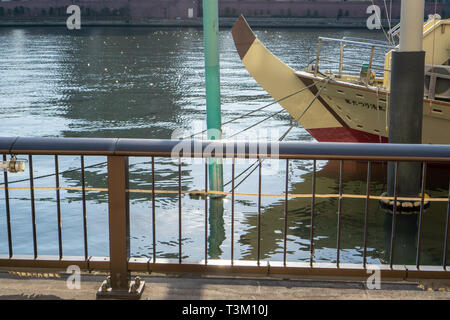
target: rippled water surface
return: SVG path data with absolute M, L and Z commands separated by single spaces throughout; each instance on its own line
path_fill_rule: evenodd
M 205 121 L 203 41 L 201 29 L 112 28 L 84 28 L 79 33 L 60 28 L 0 28 L 0 111 L 1 117 L 0 136 L 165 138 L 169 140 L 176 129 L 184 129 L 187 135 L 203 130 Z M 223 122 L 245 114 L 273 101 L 245 70 L 235 49 L 229 29 L 220 31 L 222 116 Z M 282 260 L 284 253 L 284 223 L 285 161 L 266 161 L 263 166 L 262 193 L 279 195 L 261 198 L 261 259 Z M 294 30 L 258 29 L 256 33 L 261 41 L 281 59 L 295 69 L 303 69 L 315 56 L 318 36 L 335 37 L 351 36 L 382 39 L 382 34 L 364 31 L 298 29 Z M 15 254 L 33 254 L 33 242 L 28 169 L 25 173 L 9 175 L 10 187 L 25 187 L 10 190 L 12 241 Z M 176 194 L 159 194 L 156 198 L 156 252 L 158 257 L 179 257 L 179 200 Z M 257 259 L 258 198 L 253 196 L 238 196 L 235 204 L 234 259 Z M 292 261 L 310 261 L 311 199 L 293 198 L 288 203 L 287 260 Z M 314 257 L 316 261 L 329 262 L 336 261 L 338 199 L 317 199 L 314 227 Z M 341 261 L 358 263 L 362 261 L 364 241 L 364 216 L 365 200 L 344 199 L 342 203 L 342 226 Z M 205 200 L 182 195 L 182 257 L 199 259 L 204 257 Z M 61 195 L 63 255 L 85 255 L 81 191 L 63 190 Z M 131 193 L 130 202 L 132 255 L 151 257 L 153 253 L 152 199 L 150 193 Z M 38 254 L 58 254 L 58 240 L 56 194 L 55 189 L 38 189 L 35 193 Z M 210 258 L 231 258 L 231 202 L 229 197 L 221 201 L 210 201 L 208 211 L 208 254 Z M 88 255 L 108 256 L 107 194 L 102 191 L 87 191 L 87 219 Z M 374 263 L 389 263 L 391 217 L 379 209 L 375 199 L 369 205 L 368 261 Z M 423 263 L 441 264 L 442 258 L 446 203 L 434 204 L 426 213 L 424 221 Z M 417 236 L 417 216 L 400 219 L 397 246 L 398 262 L 414 264 Z M 240 139 L 277 139 L 290 127 L 288 114 L 283 112 L 242 135 Z M 291 194 L 311 193 L 312 161 L 290 161 L 288 185 Z M 155 189 L 178 190 L 178 164 L 170 159 L 155 158 Z M 130 189 L 151 190 L 151 158 L 130 158 Z M 318 162 L 317 191 L 325 194 L 338 192 L 339 162 Z M 345 163 L 344 193 L 366 193 L 366 164 Z M 55 187 L 54 157 L 33 156 L 35 187 Z M 80 157 L 61 156 L 59 160 L 61 187 L 80 187 Z M 86 157 L 86 187 L 105 188 L 107 183 L 105 157 Z M 182 190 L 204 189 L 204 164 L 186 161 L 182 165 Z M 224 127 L 224 136 L 228 136 L 277 112 L 281 106 L 276 104 Z M 1 190 L 0 215 L 0 253 L 8 253 L 8 245 L 4 195 Z M 384 166 L 376 165 L 371 189 L 372 194 L 379 195 L 385 190 Z M 258 178 L 256 170 L 235 192 L 257 193 Z M 315 141 L 302 127 L 296 127 L 285 140 Z M 445 196 L 448 182 L 434 181 L 428 192 L 434 196 Z M 231 175 L 231 163 L 224 162 L 224 181 L 229 182 Z M 236 172 L 240 173 L 253 162 L 242 161 L 237 163 Z M 324 49 L 327 55 L 338 56 L 336 49 Z

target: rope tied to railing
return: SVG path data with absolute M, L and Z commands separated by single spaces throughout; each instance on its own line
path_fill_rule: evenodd
M 234 196 L 258 197 L 283 198 L 287 196 L 289 198 L 301 198 L 308 199 L 313 197 L 320 198 L 333 198 L 364 199 L 368 199 L 366 194 L 302 194 L 270 194 L 248 193 L 238 193 L 234 192 Z M 232 192 L 205 190 L 163 190 L 159 189 L 155 190 L 141 189 L 128 189 L 125 191 L 129 193 L 160 194 L 178 194 L 201 195 L 205 196 L 210 195 L 219 195 L 232 196 Z M 370 200 L 392 200 L 397 199 L 397 201 L 412 201 L 419 202 L 423 199 L 420 197 L 399 197 L 380 195 L 381 196 L 369 195 Z M 83 191 L 82 187 L 33 187 L 33 190 L 54 190 L 77 191 Z M 87 187 L 83 189 L 89 192 L 108 192 L 108 188 Z M 448 202 L 449 198 L 435 198 L 426 196 L 426 201 L 433 202 Z M 8 190 L 30 190 L 30 187 L 9 187 Z M 6 188 L 4 187 L 0 187 L 0 191 Z
M 245 114 L 229 120 L 221 124 L 226 125 L 246 117 L 252 114 L 262 110 L 277 103 L 281 102 L 298 94 L 314 86 L 318 83 L 324 81 L 324 79 L 320 79 L 309 85 L 303 88 L 285 96 L 264 106 Z M 229 137 L 227 137 L 228 139 L 235 136 L 240 133 L 244 132 L 256 126 L 282 112 L 285 109 L 282 109 L 267 117 L 261 121 L 237 133 L 236 133 Z M 208 131 L 207 129 L 201 131 L 185 137 L 179 139 L 185 140 L 204 133 Z
M 326 80 L 324 85 L 319 89 L 317 93 L 299 117 L 295 119 L 294 120 L 298 123 L 310 108 L 320 95 L 323 90 L 327 85 L 332 77 L 327 77 L 323 79 L 312 84 L 313 85 L 314 85 L 319 82 Z M 238 184 L 234 186 L 234 190 L 246 180 L 262 163 L 264 159 L 261 160 L 259 159 L 256 161 L 237 176 L 234 178 L 236 179 L 238 178 L 246 172 L 252 167 L 256 164 L 258 164 L 257 166 L 253 168 L 251 172 L 241 180 Z M 296 125 L 294 121 L 292 121 L 292 123 L 288 130 L 279 138 L 279 141 L 283 141 L 287 136 L 289 133 L 295 126 Z M 233 181 L 230 181 L 225 184 L 224 183 L 224 187 L 230 184 Z

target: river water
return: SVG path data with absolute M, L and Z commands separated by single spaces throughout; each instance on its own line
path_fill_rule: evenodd
M 183 129 L 186 135 L 203 130 L 205 125 L 205 108 L 203 35 L 200 29 L 131 28 L 84 28 L 79 31 L 70 31 L 63 28 L 0 28 L 0 109 L 1 117 L 0 136 L 171 138 L 176 129 Z M 229 30 L 220 30 L 222 121 L 233 119 L 273 101 L 245 70 L 237 53 Z M 383 33 L 363 30 L 303 29 L 259 29 L 254 32 L 264 44 L 283 61 L 295 69 L 303 69 L 316 53 L 318 35 L 340 38 L 346 36 L 383 39 Z M 287 261 L 310 261 L 311 199 L 294 198 L 288 204 Z M 235 203 L 234 258 L 250 260 L 257 258 L 257 196 L 238 196 Z M 283 260 L 284 198 L 280 197 L 263 197 L 261 215 L 261 258 L 265 260 Z M 156 197 L 156 257 L 178 258 L 178 195 L 162 194 Z M 344 199 L 342 205 L 342 223 L 341 262 L 362 263 L 364 240 L 364 200 Z M 321 262 L 336 262 L 337 217 L 338 199 L 318 199 L 314 230 L 314 260 Z M 205 201 L 184 195 L 182 199 L 182 258 L 200 259 L 204 257 Z M 130 197 L 131 235 L 131 252 L 132 256 L 151 257 L 153 251 L 151 197 L 148 193 L 131 193 Z M 54 189 L 35 190 L 38 255 L 58 254 L 58 240 L 56 194 Z M 62 214 L 62 239 L 64 255 L 84 255 L 83 211 L 80 191 L 63 190 L 61 194 Z M 108 256 L 107 193 L 99 191 L 90 191 L 86 193 L 88 254 L 94 256 Z M 210 258 L 231 259 L 231 200 L 227 198 L 222 201 L 211 202 L 208 214 L 208 254 Z M 33 254 L 30 191 L 25 188 L 10 190 L 12 241 L 14 254 Z M 379 209 L 377 200 L 370 203 L 368 243 L 368 262 L 373 263 L 389 263 L 391 216 Z M 442 264 L 446 203 L 437 203 L 425 212 L 422 262 L 426 264 Z M 414 263 L 417 238 L 417 216 L 400 218 L 395 263 Z M 264 139 L 276 140 L 290 127 L 288 113 L 282 112 L 238 137 L 243 140 Z M 264 194 L 283 195 L 285 187 L 285 161 L 267 161 L 263 167 L 262 190 Z M 294 194 L 311 193 L 312 161 L 291 161 L 289 169 L 289 191 Z M 178 164 L 170 159 L 156 158 L 155 173 L 157 189 L 176 190 L 178 183 Z M 130 188 L 151 190 L 151 158 L 130 158 Z M 322 161 L 318 163 L 317 189 L 319 193 L 338 193 L 339 163 Z M 344 193 L 365 194 L 366 165 L 346 162 L 344 168 Z M 55 185 L 53 156 L 33 156 L 35 187 L 50 187 Z M 86 186 L 102 188 L 107 185 L 105 157 L 86 157 Z M 80 187 L 80 157 L 62 156 L 60 160 L 60 186 Z M 182 166 L 182 185 L 184 190 L 204 189 L 204 165 L 185 160 Z M 224 127 L 224 136 L 228 136 L 277 112 L 281 107 L 276 104 Z M 8 243 L 4 196 L 3 190 L 0 194 L 0 254 L 8 253 Z M 385 191 L 385 167 L 375 164 L 370 193 L 378 195 Z M 433 196 L 447 197 L 448 180 L 439 181 L 431 179 L 428 193 Z M 10 187 L 29 187 L 29 171 L 9 175 Z M 235 192 L 257 193 L 258 178 L 256 170 Z M 285 140 L 315 141 L 302 127 L 295 127 Z M 238 174 L 250 165 L 252 161 L 239 161 L 235 170 Z M 229 182 L 231 175 L 230 162 L 224 164 L 224 181 Z

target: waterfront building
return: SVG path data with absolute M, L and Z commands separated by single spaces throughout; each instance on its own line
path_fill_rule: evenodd
M 65 8 L 73 3 L 79 5 L 83 16 L 92 19 L 124 19 L 131 20 L 154 19 L 194 19 L 202 17 L 202 0 L 79 0 L 75 2 L 68 0 L 0 0 L 0 17 L 21 18 L 48 18 L 66 16 Z M 345 19 L 359 19 L 367 17 L 367 7 L 372 4 L 372 0 L 319 0 L 315 1 L 307 0 L 219 0 L 219 16 L 224 17 L 238 17 L 241 13 L 247 17 L 270 18 L 322 18 Z M 386 2 L 391 19 L 398 19 L 400 15 L 400 0 L 390 0 Z M 450 11 L 450 0 L 439 0 L 437 4 L 437 11 L 441 16 L 446 17 Z M 435 7 L 435 0 L 428 0 L 426 6 L 426 14 L 434 13 Z M 373 2 L 381 7 L 383 18 L 386 18 L 385 2 L 380 0 L 373 0 Z

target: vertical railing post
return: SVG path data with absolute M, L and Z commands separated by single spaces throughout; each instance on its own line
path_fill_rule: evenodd
M 130 253 L 130 238 L 129 209 L 128 182 L 128 157 L 120 156 L 108 156 L 107 164 L 108 172 L 108 201 L 109 223 L 110 266 L 110 276 L 105 280 L 97 293 L 97 298 L 108 298 L 139 299 L 143 290 L 144 282 L 137 279 L 130 283 L 130 277 L 128 269 L 128 260 Z
M 284 244 L 283 261 L 283 265 L 286 266 L 287 261 L 287 241 L 288 225 L 287 221 L 288 217 L 288 209 L 289 189 L 289 159 L 286 159 L 286 166 L 285 185 L 285 189 L 284 210 Z
M 10 206 L 9 197 L 8 178 L 8 174 L 6 170 L 4 172 L 4 188 L 5 206 L 6 212 L 8 240 L 9 254 L 9 258 L 13 258 L 13 249 L 12 240 L 11 225 Z M 3 161 L 7 162 L 7 158 L 6 155 L 3 155 Z
M 59 169 L 59 164 L 58 155 L 54 155 L 55 165 L 55 173 L 56 199 L 57 211 L 58 233 L 59 255 L 59 259 L 62 260 L 63 258 L 62 235 L 62 230 L 61 209 L 61 199 L 60 190 Z
M 128 159 L 125 157 L 111 156 L 108 159 L 108 194 L 109 216 L 110 257 L 110 265 L 111 287 L 114 289 L 124 289 L 128 288 L 128 284 L 129 276 L 127 262 L 129 255 L 129 202 L 128 195 L 126 191 L 128 183 Z
M 257 263 L 258 267 L 260 266 L 261 250 L 261 204 L 262 198 L 261 194 L 262 188 L 262 162 L 260 158 L 259 161 L 259 173 L 258 177 L 259 181 L 258 186 L 258 205 L 257 226 Z
M 373 61 L 375 48 L 376 47 L 372 46 L 371 51 L 370 59 L 367 74 L 366 83 L 367 87 L 370 83 L 370 78 L 372 70 Z
M 394 191 L 393 195 L 394 197 L 394 201 L 392 215 L 392 223 L 391 236 L 390 257 L 390 268 L 393 269 L 394 261 L 394 253 L 397 228 L 397 208 L 398 186 L 398 179 L 399 173 L 398 162 L 397 160 L 394 164 L 394 184 L 393 182 Z
M 449 237 L 450 227 L 450 182 L 449 185 L 449 192 L 447 208 L 446 226 L 445 231 L 444 245 L 443 256 L 443 266 L 444 270 L 447 270 L 447 254 L 448 246 L 449 240 L 448 242 Z
M 156 263 L 156 211 L 155 190 L 155 159 L 156 158 L 152 157 L 152 230 L 153 250 L 153 259 L 152 263 Z
M 437 78 L 436 73 L 432 72 L 431 71 L 430 77 L 429 88 L 428 95 L 428 99 L 433 100 L 435 99 L 435 95 L 436 87 Z
M 30 178 L 30 193 L 31 207 L 32 221 L 33 249 L 34 255 L 34 259 L 37 259 L 38 255 L 37 241 L 36 220 L 35 200 L 34 189 L 34 179 L 33 166 L 32 155 L 29 155 L 29 168 L 30 174 L 29 172 Z
M 320 38 L 318 44 L 318 49 L 316 59 L 316 63 L 314 72 L 314 76 L 317 76 L 318 74 L 319 68 L 319 64 L 321 49 L 322 41 Z
M 421 191 L 420 198 L 421 196 L 418 227 L 419 227 L 418 234 L 417 246 L 416 261 L 416 266 L 418 270 L 420 268 L 421 254 L 422 247 L 423 227 L 423 216 L 424 210 L 425 192 L 425 188 L 427 176 L 427 163 L 423 161 L 422 166 L 422 174 Z
M 232 185 L 231 190 L 232 195 L 231 196 L 231 265 L 235 264 L 234 263 L 234 213 L 235 189 L 235 159 L 233 156 L 232 161 L 232 174 L 231 181 Z
M 340 160 L 340 164 L 339 185 L 339 191 L 338 208 L 337 235 L 337 260 L 336 258 L 337 264 L 337 268 L 339 268 L 340 264 L 340 260 L 341 240 L 342 218 L 342 211 L 343 189 L 343 160 Z
M 205 253 L 204 257 L 205 263 L 205 265 L 207 265 L 208 259 L 208 192 L 208 160 L 209 159 L 205 158 L 205 207 L 205 228 L 204 232 L 205 236 L 204 239 Z
M 314 224 L 315 210 L 316 190 L 316 178 L 317 160 L 313 160 L 313 170 L 312 185 L 312 189 L 311 210 L 311 222 L 310 243 L 310 265 L 311 269 L 313 267 L 314 255 Z
M 84 157 L 85 156 L 81 155 L 81 175 L 82 197 L 83 219 L 83 223 L 84 245 L 84 250 L 85 260 L 88 260 L 89 256 L 88 255 L 88 244 L 87 223 L 87 216 L 86 197 L 86 193 L 85 174 L 85 170 Z
M 363 260 L 363 265 L 364 269 L 366 269 L 367 259 L 367 253 L 368 231 L 368 227 L 369 221 L 368 221 L 370 202 L 370 196 L 371 174 L 371 163 L 372 162 L 368 161 L 367 170 L 367 174 L 366 195 L 365 213 L 364 224 L 364 239 Z

